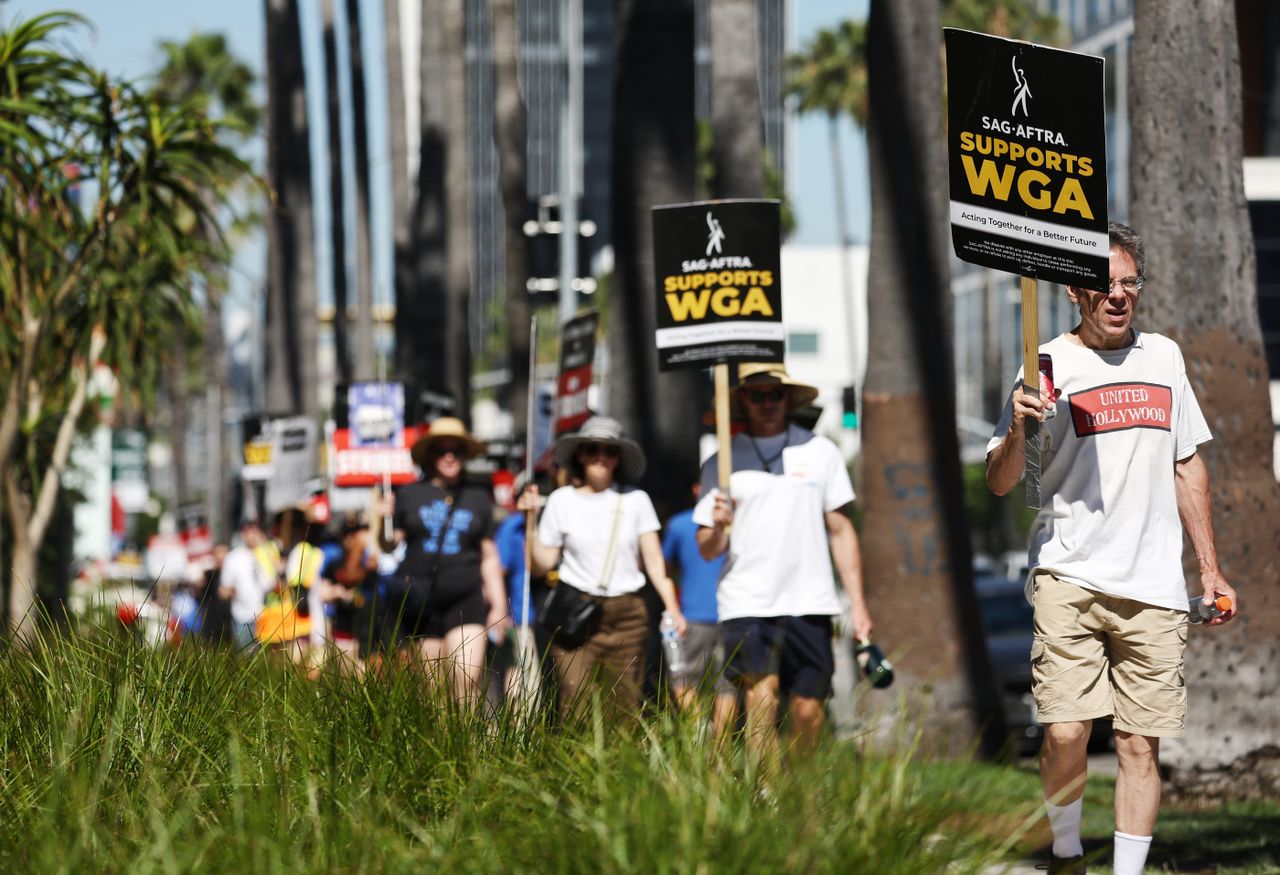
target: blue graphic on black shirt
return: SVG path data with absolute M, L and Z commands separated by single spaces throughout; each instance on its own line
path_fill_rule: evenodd
M 446 556 L 459 554 L 461 547 L 461 537 L 470 527 L 474 518 L 474 512 L 464 508 L 456 508 L 450 518 L 448 502 L 439 500 L 419 508 L 420 519 L 428 535 L 423 544 L 423 552 L 430 554 L 439 553 Z M 447 518 L 449 523 L 448 529 L 443 538 L 443 547 L 440 546 L 441 534 Z

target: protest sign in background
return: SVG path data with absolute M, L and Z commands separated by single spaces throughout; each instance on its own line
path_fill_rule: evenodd
M 786 337 L 782 321 L 779 204 L 772 200 L 725 200 L 655 207 L 652 213 L 657 301 L 656 339 L 660 370 L 704 367 L 732 361 L 783 361 Z
M 354 383 L 347 387 L 345 403 L 340 410 L 335 409 L 336 427 L 333 432 L 330 459 L 330 474 L 332 485 L 339 487 L 377 486 L 387 480 L 396 486 L 416 481 L 416 469 L 411 456 L 410 449 L 425 429 L 405 423 L 405 388 L 403 384 L 392 382 Z
M 951 227 L 955 253 L 963 261 L 1047 281 L 1098 289 L 1106 287 L 1108 276 L 1108 206 L 1103 58 L 951 28 L 946 29 Z
M 588 393 L 592 383 L 597 329 L 600 313 L 592 311 L 574 318 L 563 325 L 561 333 L 560 365 L 556 391 L 555 431 L 557 435 L 576 429 L 589 418 Z

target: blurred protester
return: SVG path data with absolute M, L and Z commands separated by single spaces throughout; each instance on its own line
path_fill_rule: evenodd
M 200 636 L 205 642 L 219 644 L 234 641 L 229 601 L 219 594 L 220 583 L 223 565 L 229 552 L 228 546 L 224 544 L 216 544 L 213 549 L 212 557 L 209 567 L 205 570 L 201 584 L 196 594 L 202 619 L 200 625 Z
M 708 560 L 728 554 L 717 592 L 717 609 L 728 659 L 726 673 L 744 691 L 749 745 L 770 766 L 776 764 L 778 711 L 782 687 L 790 690 L 787 707 L 793 741 L 806 748 L 816 743 L 825 721 L 825 700 L 830 694 L 834 665 L 832 619 L 841 610 L 832 573 L 833 561 L 851 603 L 852 630 L 859 639 L 871 638 L 872 620 L 864 598 L 859 543 L 846 507 L 855 497 L 843 457 L 832 442 L 788 422 L 788 414 L 806 406 L 818 395 L 817 389 L 790 379 L 782 363 L 745 363 L 739 366 L 739 385 L 730 400 L 731 415 L 743 420 L 746 428 L 732 439 L 731 497 L 718 490 L 718 457 L 714 454 L 702 467 L 702 495 L 693 514 L 701 554 Z
M 426 480 L 399 488 L 387 504 L 395 524 L 392 541 L 382 545 L 386 550 L 403 541 L 407 547 L 398 572 L 404 584 L 403 600 L 396 612 L 400 635 L 412 641 L 435 683 L 445 683 L 459 701 L 477 705 L 481 699 L 487 635 L 491 631 L 501 638 L 511 620 L 494 534 L 491 490 L 465 481 L 464 462 L 483 451 L 483 445 L 473 438 L 459 419 L 444 416 L 431 423 L 429 434 L 415 444 L 411 451 Z
M 560 564 L 559 587 L 569 587 L 581 598 L 597 602 L 602 608 L 597 626 L 580 648 L 568 650 L 553 635 L 551 650 L 560 686 L 560 704 L 565 715 L 577 712 L 588 700 L 584 687 L 595 676 L 602 682 L 614 714 L 633 712 L 639 704 L 642 689 L 644 649 L 650 626 L 647 608 L 640 592 L 645 583 L 642 565 L 683 636 L 686 624 L 663 560 L 657 516 L 647 492 L 623 485 L 636 482 L 644 472 L 645 458 L 640 446 L 625 437 L 619 422 L 599 415 L 588 420 L 578 433 L 560 438 L 553 451 L 556 464 L 568 470 L 575 485 L 562 486 L 549 496 L 531 551 L 534 573 L 544 574 Z M 521 510 L 535 509 L 538 503 L 538 487 L 531 485 L 521 499 Z
M 227 553 L 219 579 L 219 594 L 230 601 L 233 637 L 238 649 L 245 653 L 258 646 L 257 621 L 264 608 L 267 594 L 275 588 L 279 568 L 271 559 L 271 551 L 262 549 L 266 539 L 258 520 L 246 519 L 241 522 L 239 528 L 240 543 Z
M 378 557 L 366 516 L 352 512 L 343 518 L 336 548 L 326 552 L 325 564 L 320 572 L 320 590 L 327 630 L 325 636 L 326 644 L 336 651 L 339 668 L 344 671 L 358 671 L 360 667 L 359 625 L 363 610 L 372 597 L 372 586 L 378 570 Z
M 294 664 L 303 665 L 308 663 L 313 620 L 311 596 L 319 578 L 319 572 L 324 560 L 325 531 L 306 507 L 292 507 L 278 515 L 276 529 L 287 552 L 281 577 L 275 591 L 268 595 L 266 604 L 258 622 L 259 642 L 287 655 Z
M 725 675 L 723 640 L 718 622 L 716 599 L 717 584 L 724 564 L 723 555 L 708 561 L 702 557 L 697 544 L 697 525 L 693 520 L 693 508 L 671 515 L 663 540 L 663 554 L 669 571 L 678 577 L 681 608 L 689 625 L 683 644 L 683 668 L 671 678 L 673 691 L 681 708 L 701 710 L 703 692 L 714 692 L 711 713 L 713 727 L 717 736 L 729 728 L 736 706 L 736 690 Z M 702 491 L 700 480 L 696 478 L 689 487 L 695 504 Z

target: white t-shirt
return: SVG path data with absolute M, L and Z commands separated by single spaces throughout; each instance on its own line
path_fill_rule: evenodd
M 825 513 L 843 507 L 854 499 L 854 492 L 839 449 L 830 441 L 792 424 L 782 435 L 754 439 L 742 433 L 732 439 L 733 471 L 730 478 L 730 492 L 736 504 L 728 554 L 716 592 L 720 620 L 748 617 L 834 615 L 840 612 L 829 550 Z M 702 468 L 702 497 L 694 510 L 694 523 L 710 528 L 718 475 L 717 457 L 713 455 Z
M 624 489 L 619 507 L 619 492 L 612 487 L 601 492 L 580 491 L 571 485 L 554 490 L 549 497 L 538 527 L 538 539 L 545 547 L 562 548 L 560 579 L 580 590 L 593 594 L 615 596 L 638 591 L 644 586 L 645 578 L 641 570 L 638 543 L 640 535 L 659 531 L 660 524 L 649 496 L 639 489 Z M 615 509 L 621 514 L 618 525 L 611 577 L 603 591 L 599 587 L 614 521 Z
M 223 563 L 219 578 L 220 586 L 233 589 L 234 593 L 231 600 L 230 609 L 233 620 L 238 624 L 253 623 L 265 607 L 265 597 L 274 584 L 249 547 L 241 545 L 229 551 Z
M 1042 426 L 1042 507 L 1031 528 L 1029 563 L 1086 588 L 1156 606 L 1185 611 L 1189 605 L 1182 565 L 1182 528 L 1175 495 L 1175 462 L 1187 458 L 1212 437 L 1187 378 L 1184 361 L 1178 345 L 1162 335 L 1136 332 L 1134 345 L 1115 351 L 1087 349 L 1062 334 L 1040 347 L 1040 352 L 1052 354 L 1054 383 L 1060 391 L 1056 416 Z M 987 451 L 999 446 L 1011 422 L 1011 395 Z

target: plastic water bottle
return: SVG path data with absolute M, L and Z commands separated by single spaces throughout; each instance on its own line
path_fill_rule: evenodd
M 1200 595 L 1189 599 L 1189 622 L 1193 624 L 1202 623 L 1220 616 L 1232 609 L 1233 603 L 1229 596 L 1220 596 L 1206 605 Z
M 674 675 L 682 673 L 685 667 L 683 648 L 683 643 L 677 629 L 675 620 L 669 612 L 663 611 L 659 628 L 664 658 L 669 672 Z
M 886 688 L 892 684 L 894 677 L 892 664 L 884 655 L 880 648 L 868 639 L 860 639 L 855 646 L 855 657 L 864 675 L 874 688 Z

